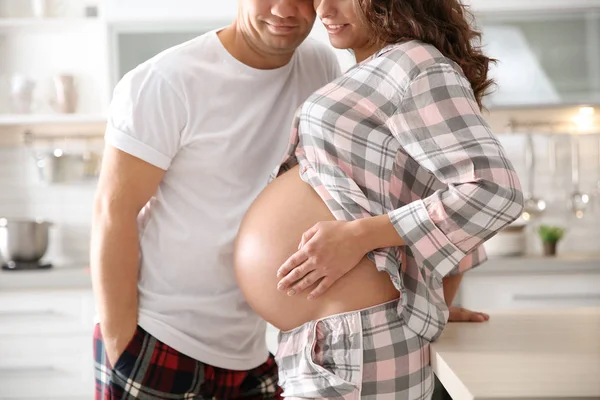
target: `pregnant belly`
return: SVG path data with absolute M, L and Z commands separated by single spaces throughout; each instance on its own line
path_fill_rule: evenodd
M 278 269 L 297 249 L 303 233 L 319 221 L 335 220 L 333 216 L 325 204 L 310 185 L 301 180 L 297 166 L 276 179 L 262 191 L 247 212 L 241 224 L 236 243 L 234 265 L 239 286 L 251 307 L 265 320 L 281 330 L 290 330 L 312 320 L 339 313 L 362 309 L 396 299 L 399 295 L 385 272 L 378 272 L 373 263 L 365 257 L 358 265 L 334 284 L 323 296 L 310 301 L 305 298 L 316 284 L 304 292 L 293 296 L 288 296 L 283 292 L 277 290 L 278 279 L 276 275 Z

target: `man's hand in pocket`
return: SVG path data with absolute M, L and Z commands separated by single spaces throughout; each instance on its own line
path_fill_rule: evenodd
M 114 367 L 118 360 L 125 350 L 135 335 L 137 329 L 137 325 L 120 326 L 118 329 L 105 329 L 101 327 L 103 340 L 108 360 L 111 366 Z

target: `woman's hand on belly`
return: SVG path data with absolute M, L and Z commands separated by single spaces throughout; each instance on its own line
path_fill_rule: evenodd
M 278 270 L 278 277 L 282 278 L 278 285 L 278 290 L 287 291 L 290 296 L 302 292 L 320 279 L 318 286 L 308 295 L 309 299 L 318 297 L 322 294 L 335 282 L 355 267 L 359 262 L 369 251 L 379 248 L 406 245 L 399 235 L 387 214 L 378 216 L 363 218 L 348 222 L 342 221 L 327 221 L 319 222 L 303 234 L 298 251 L 289 258 Z
M 321 279 L 316 288 L 311 291 L 307 298 L 312 299 L 323 294 L 335 282 L 355 267 L 360 261 L 371 249 L 367 249 L 356 228 L 356 221 L 349 222 L 343 221 L 321 221 L 304 233 L 297 252 L 292 255 L 279 269 L 277 275 L 281 279 L 278 284 L 278 289 L 292 295 L 302 292 Z

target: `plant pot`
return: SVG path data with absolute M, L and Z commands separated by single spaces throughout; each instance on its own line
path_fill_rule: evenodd
M 543 245 L 544 251 L 544 255 L 547 256 L 556 256 L 556 254 L 557 246 L 558 242 L 544 242 Z

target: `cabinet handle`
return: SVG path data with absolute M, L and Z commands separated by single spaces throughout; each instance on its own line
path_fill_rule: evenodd
M 518 301 L 555 301 L 568 300 L 572 301 L 589 300 L 596 300 L 600 301 L 600 294 L 596 293 L 591 293 L 585 294 L 557 294 L 537 295 L 521 294 L 517 294 L 513 296 L 513 300 Z
M 12 316 L 21 317 L 35 317 L 52 316 L 65 315 L 63 314 L 51 309 L 46 310 L 25 310 L 17 311 L 19 310 L 9 311 L 0 311 L 0 317 Z
M 47 372 L 45 373 L 56 371 L 56 369 L 52 366 L 40 366 L 36 367 L 14 367 L 10 368 L 6 367 L 0 367 L 0 375 L 5 374 L 28 373 L 38 373 Z

